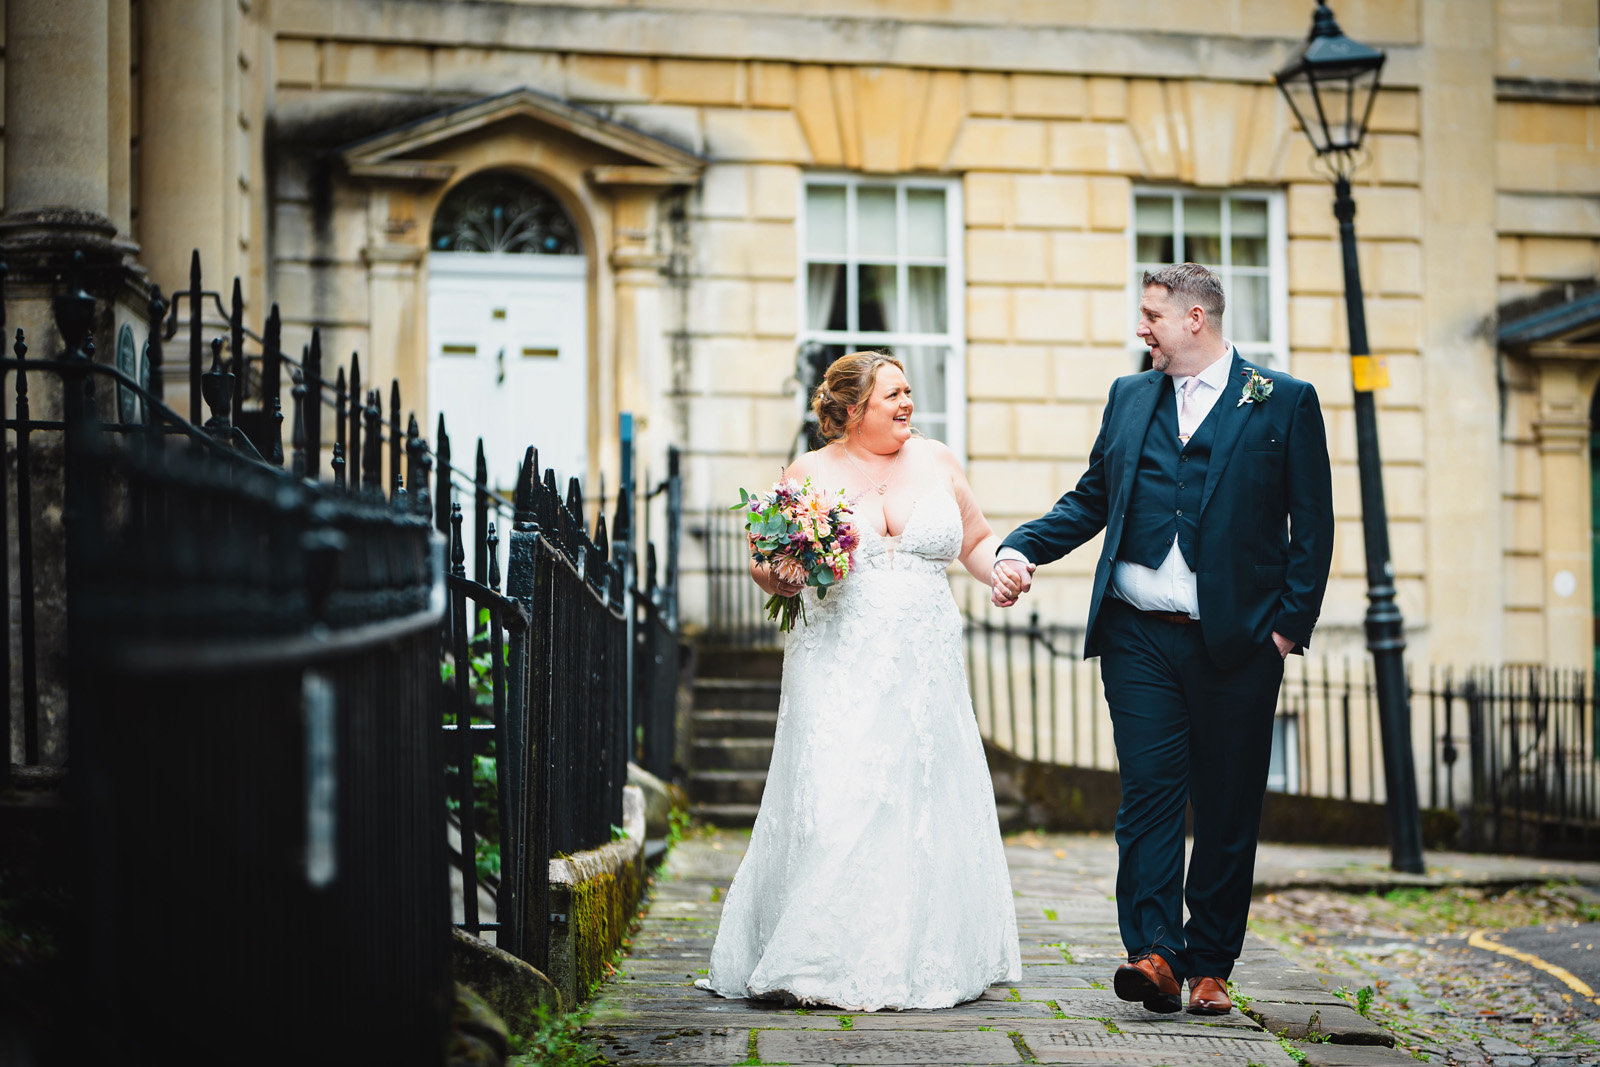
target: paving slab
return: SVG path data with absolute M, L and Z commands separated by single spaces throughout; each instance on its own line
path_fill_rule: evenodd
M 1306 1067 L 1389 1067 L 1393 1065 L 1413 1065 L 1419 1062 L 1408 1053 L 1385 1046 L 1336 1044 L 1330 1043 L 1308 1043 L 1297 1047 L 1304 1051 Z
M 797 1064 L 1011 1064 L 1021 1062 L 1021 1057 L 1010 1037 L 1001 1032 L 975 1032 L 883 1031 L 868 1033 L 829 1033 L 784 1031 L 761 1031 L 758 1036 L 757 1048 L 762 1062 Z
M 1037 1062 L 1055 1064 L 1112 1064 L 1185 1066 L 1204 1065 L 1222 1067 L 1291 1067 L 1293 1062 L 1276 1041 L 1261 1042 L 1169 1036 L 1159 1039 L 1136 1039 L 1124 1034 L 1067 1032 L 1049 1035 L 1039 1042 L 1027 1041 L 1027 1047 Z
M 749 1030 L 716 1028 L 703 1030 L 695 1027 L 682 1025 L 659 1033 L 586 1027 L 585 1038 L 597 1045 L 610 1062 L 624 1060 L 631 1064 L 699 1065 L 724 1065 L 744 1062 L 749 1056 Z
M 1394 1046 L 1395 1038 L 1390 1032 L 1346 1006 L 1287 1004 L 1256 1000 L 1244 1010 L 1270 1033 L 1298 1040 L 1317 1034 L 1326 1035 L 1332 1042 L 1341 1044 Z
M 1109 838 L 1020 836 L 1008 842 L 1024 968 L 1020 981 L 994 986 L 978 1000 L 943 1010 L 863 1013 L 785 1007 L 776 1003 L 722 998 L 692 985 L 706 972 L 727 886 L 749 841 L 747 831 L 716 831 L 678 844 L 658 872 L 649 905 L 618 978 L 601 987 L 584 1032 L 607 1062 L 670 1067 L 724 1067 L 751 1062 L 801 1064 L 999 1065 L 1025 1062 L 1143 1067 L 1294 1067 L 1271 1028 L 1305 1029 L 1314 1010 L 1320 1027 L 1351 1040 L 1367 1022 L 1336 999 L 1316 975 L 1295 967 L 1272 946 L 1252 936 L 1234 978 L 1276 1028 L 1240 1011 L 1221 1017 L 1156 1014 L 1117 998 L 1109 987 L 1113 970 L 1125 957 L 1117 930 L 1114 900 L 1115 848 Z M 1334 1046 L 1304 1045 L 1309 1056 Z

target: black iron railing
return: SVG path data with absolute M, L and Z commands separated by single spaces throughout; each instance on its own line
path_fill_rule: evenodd
M 1430 666 L 1425 679 L 1413 670 L 1409 687 L 1417 779 L 1423 804 L 1462 815 L 1461 846 L 1500 851 L 1574 852 L 1600 844 L 1600 772 L 1592 685 L 1588 673 L 1539 667 L 1505 667 L 1456 673 Z M 1080 629 L 1040 624 L 1039 617 L 990 610 L 967 604 L 966 650 L 971 693 L 981 732 L 992 743 L 1024 759 L 1112 771 L 1117 764 L 1097 660 L 1080 660 L 1083 634 Z M 1279 699 L 1268 788 L 1276 792 L 1380 804 L 1385 802 L 1381 743 L 1371 665 L 1364 660 L 1289 657 Z
M 705 622 L 707 639 L 716 643 L 743 646 L 775 646 L 780 643 L 775 623 L 765 617 L 764 606 L 767 596 L 752 580 L 749 573 L 750 547 L 742 514 L 714 508 L 700 513 L 688 530 L 702 555 L 706 590 Z
M 1471 671 L 1454 691 L 1455 700 L 1440 701 L 1433 712 L 1442 721 L 1447 755 L 1459 750 L 1458 734 L 1465 730 L 1469 760 L 1470 803 L 1464 809 L 1464 835 L 1473 847 L 1498 851 L 1563 853 L 1593 856 L 1600 847 L 1600 724 L 1597 720 L 1592 675 L 1582 670 L 1562 671 L 1533 668 L 1502 668 Z
M 165 407 L 164 341 L 177 334 L 177 315 L 154 293 L 144 376 L 93 362 L 94 302 L 67 272 L 55 310 L 66 351 L 32 359 L 19 332 L 14 357 L 0 360 L 0 389 L 15 384 L 14 449 L 0 468 L 0 524 L 12 554 L 0 598 L 14 607 L 0 659 L 0 691 L 11 694 L 0 743 L 26 767 L 67 765 L 86 865 L 75 885 L 84 916 L 74 958 L 95 995 L 112 1004 L 116 1050 L 238 1047 L 237 1034 L 272 1025 L 238 1057 L 250 1062 L 442 1062 L 448 993 L 449 867 L 457 867 L 465 891 L 458 923 L 542 967 L 549 937 L 547 859 L 612 839 L 630 757 L 670 773 L 679 655 L 676 617 L 681 488 L 674 452 L 666 479 L 643 495 L 647 535 L 652 499 L 665 514 L 666 582 L 658 582 L 656 544 L 637 535 L 631 484 L 589 535 L 577 479 L 562 497 L 530 447 L 514 501 L 489 488 L 481 440 L 472 476 L 453 467 L 443 419 L 432 448 L 412 416 L 402 430 L 400 386 L 363 392 L 358 358 L 327 379 L 317 330 L 296 361 L 283 354 L 276 306 L 259 336 L 246 328 L 235 282 L 227 338 L 205 342 L 198 312 L 208 298 L 195 258 L 188 291 L 191 420 Z M 476 915 L 478 841 L 489 836 L 502 858 L 491 922 Z M 178 931 L 226 938 L 230 949 L 197 986 Z M 173 1036 L 161 998 L 180 988 L 196 1018 Z M 362 1022 L 326 1040 L 329 1004 Z M 477 825 L 478 794 L 492 789 L 493 825 Z M 292 385 L 288 413 L 279 392 L 285 371 Z M 462 505 L 470 492 L 474 523 L 468 536 Z M 507 541 L 506 591 L 500 590 L 502 540 Z M 48 419 L 31 414 L 42 392 Z M 472 770 L 491 756 L 485 783 Z M 13 766 L 0 759 L 0 791 Z
M 161 402 L 160 334 L 152 330 L 150 385 L 92 359 L 96 303 L 76 282 L 79 266 L 68 270 L 53 305 L 63 351 L 32 359 L 19 332 L 13 358 L 0 360 L 0 381 L 59 410 L 59 419 L 35 419 L 25 398 L 4 425 L 16 438 L 17 517 L 1 508 L 23 608 L 11 630 L 23 652 L 23 759 L 64 764 L 75 829 L 67 887 L 75 914 L 64 945 L 82 997 L 106 1025 L 95 1043 L 114 1059 L 194 1059 L 273 1019 L 238 1055 L 249 1063 L 332 1063 L 375 1056 L 394 1063 L 441 1063 L 450 1002 L 443 794 L 433 758 L 437 632 L 443 597 L 428 519 L 408 498 L 315 483 L 264 459 L 233 423 L 237 391 L 217 353 L 199 385 L 211 415 L 199 428 Z M 224 939 L 197 983 L 188 937 Z M 344 1032 L 324 1026 L 328 1003 L 342 1004 L 365 1024 Z M 170 990 L 181 989 L 192 1016 L 178 1034 L 170 1025 Z M 290 465 L 304 469 L 301 432 Z M 157 325 L 166 310 L 157 297 L 148 310 Z

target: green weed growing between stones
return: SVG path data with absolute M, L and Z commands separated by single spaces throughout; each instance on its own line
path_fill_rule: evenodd
M 674 807 L 669 810 L 668 819 L 668 831 L 666 843 L 669 850 L 685 839 L 689 834 L 691 826 L 691 818 L 687 810 L 679 807 Z
M 1304 1051 L 1297 1047 L 1281 1033 L 1276 1036 L 1278 1042 L 1288 1056 L 1298 1065 L 1306 1064 L 1308 1057 Z
M 1124 1032 L 1121 1029 L 1110 1016 L 1103 1017 L 1094 1017 L 1096 1020 L 1101 1022 L 1106 1029 L 1108 1033 L 1116 1035 Z
M 1046 920 L 1052 922 L 1057 921 L 1057 913 L 1056 909 L 1046 908 L 1043 910 L 1043 914 Z
M 508 1067 L 585 1067 L 606 1062 L 602 1054 L 594 1047 L 585 1043 L 579 1035 L 588 1013 L 564 1013 L 550 1009 L 547 1005 L 540 1005 L 535 1011 L 536 1027 L 530 1035 L 510 1035 Z
M 852 1030 L 854 1021 L 852 1016 L 844 1015 L 838 1016 L 839 1028 L 842 1030 Z
M 1041 947 L 1050 948 L 1054 948 L 1058 950 L 1067 964 L 1074 964 L 1075 961 L 1067 944 L 1063 942 L 1045 944 Z
M 1014 1031 L 1007 1033 L 1023 1063 L 1030 1064 L 1038 1064 L 1038 1060 L 1034 1055 L 1020 1032 Z

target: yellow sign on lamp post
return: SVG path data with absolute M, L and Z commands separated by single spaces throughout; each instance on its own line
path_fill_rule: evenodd
M 1351 360 L 1353 387 L 1357 392 L 1369 392 L 1390 387 L 1390 380 L 1386 355 L 1352 355 Z

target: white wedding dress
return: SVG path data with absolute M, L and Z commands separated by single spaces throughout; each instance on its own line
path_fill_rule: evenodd
M 962 518 L 953 496 L 938 491 L 915 502 L 900 536 L 890 539 L 863 525 L 852 573 L 820 602 L 806 589 L 807 624 L 799 624 L 786 641 L 780 708 L 771 765 L 749 848 L 726 897 L 705 988 L 730 998 L 759 997 L 861 1010 L 946 1007 L 979 997 L 992 983 L 1019 979 L 1020 961 L 1012 890 L 999 832 L 993 792 L 968 692 L 962 656 L 962 623 L 945 571 L 963 544 Z

